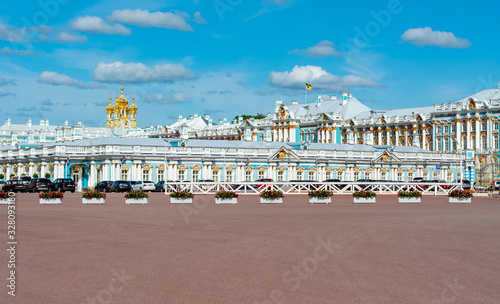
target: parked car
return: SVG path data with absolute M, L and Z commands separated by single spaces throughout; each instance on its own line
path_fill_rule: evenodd
M 500 190 L 500 181 L 495 181 L 494 184 L 494 190 Z
M 51 181 L 45 178 L 35 178 L 30 180 L 30 181 L 26 186 L 26 192 L 34 192 L 32 193 L 43 191 L 49 191 L 51 188 Z
M 60 179 L 53 180 L 55 181 L 50 185 L 50 189 L 54 191 L 64 192 L 67 191 L 71 191 L 73 194 L 75 191 L 75 184 L 73 180 L 68 178 L 60 178 Z
M 153 182 L 149 181 L 136 181 L 135 184 L 132 185 L 132 190 L 137 191 L 141 190 L 144 191 L 154 191 L 155 189 L 155 185 Z
M 2 189 L 3 192 L 25 192 L 26 190 L 26 185 L 20 180 L 10 180 L 6 182 Z
M 21 176 L 19 179 L 22 183 L 26 185 L 30 182 L 31 178 L 32 177 L 26 176 Z
M 374 185 L 370 184 L 363 184 L 367 182 L 373 183 L 371 182 L 377 182 L 377 180 L 367 179 L 359 179 L 355 182 L 358 183 L 360 187 L 364 190 L 370 190 L 372 189 Z
M 116 181 L 114 181 L 110 188 L 110 192 L 127 192 L 132 190 L 132 185 L 130 181 L 120 180 Z
M 165 182 L 166 181 L 160 181 L 155 184 L 155 190 L 153 191 L 160 192 L 164 192 L 165 190 L 164 186 Z
M 462 182 L 462 188 L 465 189 L 471 189 L 472 186 L 470 181 L 465 179 L 463 179 Z M 456 181 L 452 181 L 455 183 L 460 183 L 460 180 L 454 180 Z
M 95 191 L 106 192 L 110 192 L 111 186 L 113 183 L 113 181 L 101 181 L 101 182 L 97 184 L 94 188 Z
M 342 189 L 347 185 L 345 184 L 338 184 L 342 182 L 340 179 L 328 179 L 323 182 L 330 183 L 336 183 L 336 186 L 341 189 Z
M 274 181 L 270 178 L 265 178 L 261 179 L 258 179 L 254 182 L 263 182 L 265 183 L 272 182 Z M 256 184 L 252 186 L 255 188 L 257 188 L 261 189 L 266 187 L 266 185 L 262 184 Z M 267 189 L 271 189 L 273 187 L 271 186 L 267 186 Z

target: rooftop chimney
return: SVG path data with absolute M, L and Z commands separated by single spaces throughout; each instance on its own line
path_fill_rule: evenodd
M 292 102 L 291 100 L 291 105 L 298 105 L 299 104 L 298 101 L 294 100 Z
M 6 118 L 5 123 L 9 128 L 11 125 L 11 118 Z
M 183 116 L 182 115 L 178 115 L 178 121 L 182 120 Z
M 213 123 L 212 119 L 208 119 L 208 125 L 211 126 L 213 125 Z
M 32 120 L 31 119 L 27 119 L 26 121 L 26 125 L 29 127 L 33 126 L 32 125 Z
M 240 124 L 243 120 L 243 117 L 241 116 L 238 117 L 238 121 Z
M 205 120 L 209 120 L 210 119 L 210 115 L 208 114 L 204 114 L 204 118 Z
M 66 120 L 63 122 L 63 126 L 68 126 L 69 125 L 67 120 Z
M 317 98 L 317 105 L 320 106 L 322 101 L 322 99 L 321 95 L 318 95 Z
M 349 98 L 348 97 L 349 94 L 347 93 L 342 93 L 342 101 L 341 99 L 342 105 L 348 104 L 347 103 Z
M 331 95 L 330 98 L 330 100 L 337 100 L 337 96 L 335 95 Z

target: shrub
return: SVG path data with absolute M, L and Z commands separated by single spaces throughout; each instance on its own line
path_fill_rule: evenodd
M 85 199 L 104 199 L 106 198 L 106 194 L 98 191 L 90 191 L 82 194 L 82 198 Z
M 43 192 L 39 194 L 39 198 L 42 199 L 62 199 L 64 195 L 60 192 L 52 192 L 48 191 L 50 192 Z
M 146 192 L 142 191 L 129 191 L 131 192 L 127 192 L 124 197 L 127 199 L 141 199 L 148 198 L 148 194 Z
M 361 190 L 363 191 L 357 191 L 353 193 L 353 197 L 356 198 L 372 198 L 376 197 L 376 193 L 372 191 L 365 191 Z
M 33 178 L 37 178 L 40 176 L 36 173 L 34 173 L 33 176 Z
M 266 190 L 261 192 L 260 197 L 266 200 L 276 200 L 284 197 L 284 196 L 282 192 L 278 190 Z
M 8 199 L 9 197 L 8 192 L 0 192 L 0 199 Z
M 422 193 L 421 192 L 416 190 L 414 191 L 403 191 L 403 190 L 398 192 L 398 197 L 403 198 L 420 198 L 422 197 Z
M 235 198 L 238 198 L 238 194 L 236 192 L 232 191 L 226 191 L 222 190 L 224 191 L 218 191 L 214 196 L 216 199 L 227 200 Z
M 194 194 L 186 190 L 182 190 L 184 191 L 179 191 L 170 193 L 170 197 L 173 198 L 184 200 L 185 199 L 190 199 L 194 198 Z
M 0 180 L 3 180 L 5 176 L 4 174 L 0 174 Z
M 44 177 L 48 179 L 50 179 L 51 175 L 51 174 L 47 172 L 47 174 L 46 172 Z
M 472 197 L 473 195 L 473 191 L 466 189 L 462 190 L 454 190 L 450 192 L 449 192 L 448 196 L 454 198 L 463 199 L 467 199 Z
M 332 197 L 333 193 L 331 191 L 321 190 L 314 190 L 309 192 L 308 194 L 310 198 L 317 198 L 319 199 L 328 198 Z

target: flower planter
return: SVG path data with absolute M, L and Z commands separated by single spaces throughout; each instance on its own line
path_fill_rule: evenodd
M 352 198 L 354 199 L 354 203 L 375 203 L 376 201 L 376 197 L 371 197 L 369 198 Z
M 471 198 L 459 198 L 449 197 L 449 203 L 471 203 Z
M 419 197 L 410 198 L 406 197 L 398 197 L 399 204 L 400 203 L 421 203 L 421 198 Z
M 144 198 L 140 199 L 126 199 L 125 202 L 127 204 L 148 204 L 148 198 Z
M 312 204 L 329 204 L 331 203 L 331 199 L 330 197 L 326 198 L 321 198 L 309 197 L 309 203 Z
M 85 204 L 105 204 L 105 200 L 104 198 L 100 199 L 88 199 L 82 198 L 82 203 Z
M 8 199 L 0 199 L 0 205 L 9 205 L 12 201 Z
M 40 198 L 39 200 L 41 205 L 58 205 L 62 204 L 62 199 L 58 198 L 54 199 L 44 199 Z
M 283 203 L 283 199 L 281 198 L 276 199 L 272 200 L 268 200 L 266 199 L 260 198 L 260 203 L 263 204 L 281 204 Z
M 190 198 L 182 199 L 170 197 L 170 203 L 175 204 L 192 204 L 193 202 L 193 198 Z
M 237 204 L 238 202 L 237 198 L 225 199 L 220 199 L 216 198 L 215 200 L 215 204 Z

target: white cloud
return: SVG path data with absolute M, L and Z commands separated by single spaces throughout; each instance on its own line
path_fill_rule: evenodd
M 467 48 L 471 46 L 470 41 L 464 38 L 457 38 L 454 34 L 450 32 L 438 31 L 433 31 L 429 26 L 424 28 L 418 28 L 408 29 L 401 37 L 402 40 L 421 46 L 435 46 L 443 48 Z
M 301 55 L 311 57 L 321 57 L 336 56 L 338 57 L 343 56 L 342 52 L 338 51 L 334 48 L 334 43 L 330 41 L 322 41 L 312 47 L 310 47 L 304 50 L 295 49 L 294 51 L 291 51 L 288 53 Z
M 136 10 L 124 9 L 126 10 L 117 10 L 113 11 L 112 15 L 108 17 L 108 19 L 115 22 L 138 26 L 143 27 L 157 27 L 164 28 L 173 29 L 181 31 L 193 31 L 193 29 L 181 16 L 174 14 L 170 12 L 150 12 L 147 10 L 134 9 Z
M 28 40 L 23 30 L 19 28 L 15 28 L 9 27 L 1 23 L 0 24 L 0 40 L 2 40 L 12 42 L 22 42 Z
M 379 87 L 384 86 L 372 80 L 354 75 L 348 75 L 341 77 L 329 73 L 321 68 L 322 67 L 307 65 L 309 66 L 295 66 L 291 72 L 279 72 L 271 71 L 269 78 L 269 83 L 276 88 L 270 91 L 277 91 L 277 89 L 285 89 L 288 93 L 292 93 L 291 90 L 295 92 L 297 90 L 303 91 L 306 83 L 310 84 L 314 87 L 312 88 L 321 91 L 327 91 L 332 92 L 346 90 L 344 89 L 355 87 Z
M 100 62 L 94 71 L 93 75 L 93 79 L 103 82 L 119 83 L 120 82 L 138 83 L 157 82 L 174 82 L 180 80 L 185 80 L 194 79 L 195 75 L 181 64 L 166 64 L 149 67 L 141 63 L 125 63 L 117 61 L 109 64 Z
M 89 84 L 70 77 L 64 74 L 60 74 L 56 72 L 48 71 L 43 71 L 37 80 L 38 83 L 48 84 L 57 86 L 60 85 L 79 88 L 82 89 L 90 89 L 101 88 L 105 86 L 97 83 L 91 83 Z
M 64 31 L 57 34 L 57 36 L 55 38 L 55 42 L 68 43 L 86 43 L 87 41 L 87 37 L 85 36 L 81 36 L 77 35 Z
M 0 86 L 11 85 L 16 86 L 17 84 L 16 85 L 16 80 L 12 78 L 9 79 L 4 77 L 0 76 Z
M 205 18 L 201 16 L 201 13 L 199 12 L 195 12 L 194 17 L 194 22 L 200 24 L 207 24 L 207 22 Z
M 144 102 L 148 103 L 161 104 L 167 104 L 186 103 L 190 103 L 192 100 L 186 93 L 182 92 L 177 92 L 179 93 L 175 93 L 172 97 L 163 95 L 158 93 L 152 93 L 154 94 L 144 96 Z
M 0 88 L 0 97 L 8 96 L 11 95 L 15 96 L 15 94 L 7 90 Z
M 99 17 L 95 16 L 85 16 L 83 17 L 78 17 L 70 21 L 71 27 L 76 30 L 89 33 L 96 34 L 122 35 L 131 35 L 131 30 L 119 24 L 110 24 L 105 21 Z
M 22 56 L 33 55 L 37 55 L 31 50 L 16 50 L 9 47 L 4 47 L 4 48 L 0 50 L 0 54 L 9 55 L 18 55 Z

